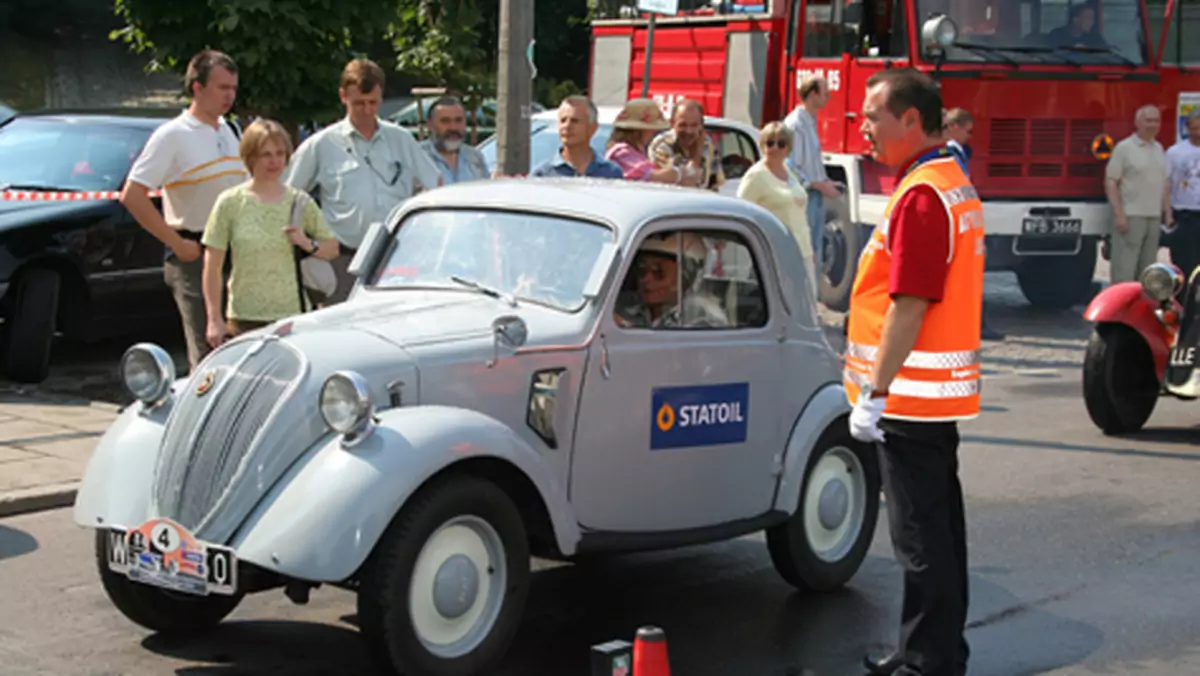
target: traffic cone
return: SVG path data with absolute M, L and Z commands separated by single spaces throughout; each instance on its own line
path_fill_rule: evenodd
M 665 632 L 660 627 L 648 626 L 638 629 L 633 648 L 633 676 L 670 676 L 670 670 Z

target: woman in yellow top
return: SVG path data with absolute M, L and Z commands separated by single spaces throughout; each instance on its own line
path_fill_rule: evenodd
M 743 175 L 738 191 L 738 197 L 756 203 L 771 212 L 793 233 L 803 257 L 809 263 L 811 284 L 816 285 L 816 264 L 809 224 L 806 217 L 807 193 L 798 177 L 784 163 L 791 150 L 791 134 L 781 122 L 776 121 L 765 126 L 760 133 L 760 144 L 764 150 L 764 156 Z
M 203 292 L 208 316 L 206 338 L 214 348 L 230 337 L 263 327 L 280 319 L 303 312 L 300 297 L 302 290 L 296 267 L 294 247 L 300 248 L 304 254 L 328 261 L 339 255 L 337 242 L 316 203 L 298 190 L 287 186 L 280 180 L 293 150 L 290 136 L 277 122 L 260 119 L 248 126 L 240 142 L 240 155 L 252 177 L 249 181 L 224 191 L 218 198 L 208 220 L 202 240 L 205 250 L 203 270 Z M 228 325 L 222 317 L 222 274 L 226 253 L 233 247 L 226 313 Z M 296 200 L 300 200 L 299 223 L 291 222 Z

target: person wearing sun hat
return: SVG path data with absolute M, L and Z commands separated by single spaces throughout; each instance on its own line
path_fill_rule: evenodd
M 615 121 L 613 130 L 608 141 L 605 158 L 617 164 L 624 171 L 624 180 L 656 182 L 698 187 L 702 176 L 690 167 L 669 166 L 658 169 L 649 159 L 646 152 L 649 143 L 661 132 L 670 128 L 658 104 L 649 98 L 639 98 L 628 101 Z

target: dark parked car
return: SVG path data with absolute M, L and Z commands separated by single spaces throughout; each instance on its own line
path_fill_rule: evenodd
M 175 110 L 156 114 L 43 113 L 18 115 L 0 127 L 0 315 L 4 321 L 3 369 L 12 380 L 37 383 L 46 377 L 54 335 L 89 341 L 130 332 L 150 322 L 177 316 L 169 291 L 162 281 L 163 245 L 138 225 L 117 198 L 128 172 L 152 132 Z

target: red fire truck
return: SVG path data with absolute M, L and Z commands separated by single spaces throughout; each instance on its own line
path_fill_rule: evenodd
M 1200 71 L 1163 62 L 1163 47 L 1183 64 L 1194 49 L 1182 35 L 1200 9 L 1200 0 L 1159 0 L 1149 9 L 1143 0 L 681 0 L 678 15 L 657 17 L 650 53 L 649 93 L 666 107 L 682 96 L 699 100 L 708 112 L 759 126 L 784 117 L 797 103 L 797 83 L 808 74 L 822 74 L 830 84 L 831 97 L 818 119 L 827 174 L 846 185 L 845 200 L 828 202 L 821 298 L 829 307 L 845 309 L 859 251 L 884 209 L 895 182 L 894 173 L 867 157 L 867 145 L 859 131 L 866 78 L 887 67 L 913 66 L 939 79 L 946 108 L 963 107 L 976 118 L 970 173 L 985 205 L 989 270 L 1015 271 L 1024 296 L 1037 307 L 1066 308 L 1089 299 L 1098 249 L 1112 222 L 1104 191 L 1105 160 L 1113 144 L 1132 133 L 1137 107 L 1154 103 L 1164 112 L 1160 140 L 1167 148 L 1179 138 L 1177 112 L 1200 94 Z M 630 2 L 600 2 L 602 17 L 593 20 L 590 94 L 599 105 L 617 105 L 642 94 L 649 21 Z M 1091 32 L 1071 31 L 1072 20 Z

